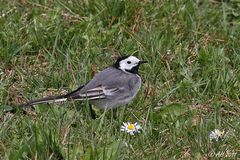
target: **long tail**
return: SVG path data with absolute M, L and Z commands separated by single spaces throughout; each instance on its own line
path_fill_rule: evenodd
M 40 99 L 36 100 L 30 101 L 29 102 L 25 104 L 21 104 L 20 107 L 26 108 L 24 107 L 32 106 L 38 104 L 48 103 L 52 103 L 66 101 L 69 99 L 65 98 L 65 95 L 61 95 L 59 96 L 53 96 Z
M 52 96 L 43 98 L 41 99 L 30 101 L 28 103 L 22 104 L 18 107 L 22 108 L 26 108 L 37 104 L 50 103 L 61 102 L 66 101 L 70 99 L 71 99 L 71 95 L 72 95 L 77 92 L 81 90 L 84 86 L 83 84 L 82 86 L 81 86 L 77 89 L 65 95 Z

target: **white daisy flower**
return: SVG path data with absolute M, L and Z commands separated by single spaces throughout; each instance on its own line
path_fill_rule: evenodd
M 221 139 L 223 137 L 224 133 L 224 131 L 220 131 L 219 129 L 215 129 L 214 131 L 211 131 L 209 136 L 210 140 L 211 141 L 215 139 L 216 141 L 220 141 L 218 140 Z
M 140 130 L 143 128 L 138 124 L 137 123 L 137 122 L 133 124 L 134 123 L 126 122 L 128 123 L 123 123 L 123 125 L 121 127 L 121 131 L 124 131 L 130 134 L 130 135 L 134 135 L 134 133 L 140 133 Z

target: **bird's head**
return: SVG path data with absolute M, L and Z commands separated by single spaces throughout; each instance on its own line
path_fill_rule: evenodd
M 140 60 L 134 56 L 126 56 L 118 58 L 114 65 L 112 66 L 125 72 L 127 72 L 137 74 L 138 74 L 138 69 L 141 64 L 147 63 L 147 61 L 144 61 Z

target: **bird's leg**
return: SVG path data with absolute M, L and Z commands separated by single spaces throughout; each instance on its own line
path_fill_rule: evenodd
M 93 109 L 91 104 L 89 104 L 89 107 L 92 119 L 96 119 L 96 114 L 94 110 Z
M 119 110 L 115 109 L 111 109 L 112 117 L 113 119 L 117 119 L 117 111 Z

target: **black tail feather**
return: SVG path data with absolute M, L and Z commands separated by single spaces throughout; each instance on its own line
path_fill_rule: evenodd
M 26 108 L 30 106 L 36 105 L 37 104 L 48 103 L 52 101 L 55 101 L 66 98 L 68 101 L 68 99 L 72 99 L 71 97 L 74 95 L 84 87 L 84 85 L 81 86 L 75 90 L 71 92 L 66 94 L 67 95 L 62 95 L 54 96 L 46 97 L 41 99 L 30 101 L 27 103 L 19 105 L 20 108 Z
M 60 95 L 58 96 L 54 96 L 46 97 L 44 98 L 31 101 L 30 101 L 27 103 L 19 105 L 19 107 L 24 108 L 29 107 L 27 106 L 32 106 L 37 104 L 48 103 L 51 101 L 52 101 L 64 98 L 66 96 L 64 95 Z

